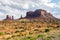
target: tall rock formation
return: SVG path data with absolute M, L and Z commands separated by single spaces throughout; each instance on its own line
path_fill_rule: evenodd
M 34 11 L 31 11 L 27 12 L 25 19 L 26 18 L 30 19 L 28 18 L 32 19 L 36 19 L 36 18 L 40 19 L 49 20 L 47 19 L 52 20 L 58 20 L 58 19 L 54 17 L 50 12 L 49 14 L 46 10 L 38 9 Z
M 7 15 L 5 19 L 3 20 L 14 20 L 13 15 L 12 17 L 8 15 Z

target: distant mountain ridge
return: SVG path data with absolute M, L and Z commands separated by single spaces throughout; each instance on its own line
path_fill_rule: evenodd
M 36 9 L 38 10 L 32 11 L 27 12 L 25 17 L 24 18 L 21 16 L 22 17 L 16 20 L 25 19 L 33 19 L 46 20 L 60 20 L 60 19 L 59 19 L 55 17 L 50 13 L 45 10 L 41 9 Z M 7 18 L 3 20 L 14 20 L 14 17 L 13 16 L 11 17 L 10 18 L 8 14 L 6 17 Z

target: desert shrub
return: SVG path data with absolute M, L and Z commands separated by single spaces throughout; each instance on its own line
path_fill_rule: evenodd
M 36 38 L 34 37 L 26 37 L 21 40 L 36 40 Z
M 39 37 L 44 37 L 46 35 L 42 34 L 40 34 L 36 37 L 41 38 Z
M 15 25 L 14 29 L 18 29 L 17 25 L 16 27 Z
M 50 28 L 48 27 L 55 27 L 50 25 L 46 27 Z
M 50 23 L 53 21 L 49 20 L 45 22 Z
M 10 40 L 12 38 L 10 37 L 6 38 L 4 39 L 6 40 Z
M 50 40 L 52 39 L 46 38 L 43 39 L 46 40 Z
M 60 22 L 60 21 L 57 21 L 57 20 L 53 23 L 58 25 Z
M 58 35 L 59 37 L 60 35 L 60 31 Z
M 19 33 L 21 31 L 17 30 L 16 29 L 15 33 Z
M 12 38 L 16 36 L 14 35 L 11 36 Z
M 60 26 L 56 26 L 56 28 L 59 28 Z
M 26 23 L 23 21 L 21 21 L 21 23 Z
M 46 38 L 56 38 L 53 36 L 49 36 Z
M 56 37 L 52 36 L 49 36 L 43 39 L 46 40 L 51 40 Z
M 20 29 L 24 29 L 24 27 L 20 27 Z
M 17 35 L 12 35 L 12 37 L 20 37 L 20 34 L 15 34 Z
M 15 35 L 18 37 L 21 35 L 19 34 Z
M 45 29 L 45 32 L 49 32 L 51 30 L 49 29 Z
M 41 28 L 41 26 L 37 25 L 36 26 L 37 28 Z
M 34 33 L 30 32 L 28 33 L 31 35 Z
M 36 22 L 36 20 L 30 20 L 30 22 Z
M 0 26 L 0 30 L 4 29 L 4 27 Z
M 38 29 L 34 29 L 34 31 L 40 31 Z
M 25 32 L 25 30 L 23 29 L 19 32 Z
M 20 38 L 16 37 L 14 37 L 13 40 L 20 40 Z
M 0 35 L 4 35 L 5 33 L 4 32 L 0 32 Z
M 13 33 L 10 32 L 5 32 L 5 34 L 9 35 Z

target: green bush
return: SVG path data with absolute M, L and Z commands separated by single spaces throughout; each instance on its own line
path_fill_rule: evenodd
M 20 37 L 20 34 L 15 34 L 17 35 L 12 35 L 12 37 Z
M 26 37 L 21 40 L 36 40 L 36 38 L 34 37 Z
M 42 34 L 40 34 L 36 37 L 40 38 L 38 37 L 44 37 L 46 35 Z
M 4 35 L 5 33 L 4 32 L 0 32 L 0 35 Z
M 56 38 L 53 36 L 49 36 L 46 38 Z
M 43 39 L 46 40 L 51 40 L 56 37 L 52 36 L 49 36 Z
M 34 33 L 30 32 L 29 31 L 29 35 L 32 35 Z

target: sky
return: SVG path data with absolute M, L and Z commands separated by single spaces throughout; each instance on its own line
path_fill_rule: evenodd
M 0 0 L 0 20 L 7 18 L 6 17 L 6 15 L 14 16 L 14 19 L 16 19 L 20 18 L 21 14 L 24 18 L 26 16 L 26 12 L 29 11 L 33 11 L 37 9 L 43 9 L 48 11 L 46 12 L 49 12 L 55 16 L 56 18 L 60 18 L 60 0 Z

